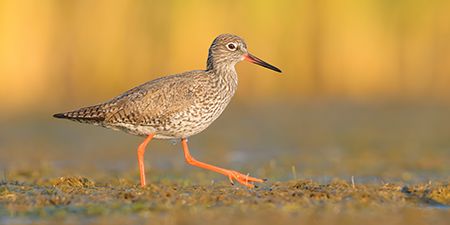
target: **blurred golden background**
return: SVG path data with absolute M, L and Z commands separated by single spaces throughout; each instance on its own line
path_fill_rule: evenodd
M 365 0 L 240 1 L 54 0 L 0 0 L 0 170 L 51 171 L 50 176 L 81 173 L 90 175 L 107 171 L 106 177 L 131 171 L 130 179 L 138 181 L 135 151 L 142 138 L 95 127 L 53 119 L 51 114 L 105 101 L 135 86 L 157 77 L 205 67 L 208 47 L 219 33 L 233 33 L 243 37 L 252 53 L 283 70 L 282 75 L 246 62 L 238 64 L 239 88 L 231 104 L 221 117 L 205 131 L 191 138 L 193 155 L 207 162 L 249 172 L 253 175 L 278 179 L 292 179 L 292 167 L 297 168 L 299 178 L 325 179 L 336 176 L 380 177 L 405 180 L 447 178 L 450 173 L 450 129 L 448 116 L 450 112 L 450 1 L 408 0 Z M 156 141 L 150 144 L 146 162 L 151 174 L 189 178 L 189 172 L 212 178 L 219 176 L 186 166 L 179 146 Z M 159 179 L 157 175 L 148 179 Z
M 221 33 L 233 33 L 245 38 L 252 53 L 282 69 L 284 73 L 281 77 L 265 69 L 246 63 L 238 64 L 240 84 L 235 101 L 299 101 L 311 98 L 341 98 L 367 102 L 393 100 L 447 102 L 450 98 L 450 1 L 404 0 L 361 0 L 245 1 L 170 1 L 80 0 L 76 1 L 54 0 L 0 0 L 0 90 L 1 114 L 8 114 L 61 108 L 66 109 L 99 102 L 110 98 L 134 86 L 157 77 L 205 67 L 207 50 L 214 37 Z
M 255 224 L 312 221 L 316 224 L 353 224 L 350 219 L 397 224 L 438 224 L 448 222 L 450 165 L 450 0 L 208 0 L 201 1 L 105 0 L 0 0 L 0 223 L 26 224 L 71 223 L 96 223 L 98 217 L 121 224 L 163 221 L 168 224 L 190 221 L 226 223 Z M 246 62 L 238 63 L 239 87 L 233 100 L 221 117 L 202 133 L 189 138 L 192 155 L 201 161 L 261 178 L 268 178 L 268 182 L 254 191 L 237 192 L 241 186 L 223 189 L 229 182 L 227 177 L 187 165 L 180 144 L 154 140 L 148 145 L 145 157 L 148 186 L 141 190 L 130 188 L 139 181 L 136 150 L 143 138 L 93 126 L 52 118 L 53 114 L 105 101 L 133 87 L 161 76 L 205 68 L 208 48 L 215 37 L 222 33 L 233 33 L 245 39 L 251 53 L 281 69 L 283 75 Z M 71 177 L 80 189 L 65 188 Z M 310 180 L 324 185 L 309 185 Z M 290 183 L 276 182 L 298 180 Z

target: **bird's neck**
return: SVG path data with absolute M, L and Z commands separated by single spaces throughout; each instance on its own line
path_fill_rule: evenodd
M 237 84 L 237 73 L 235 69 L 235 65 L 225 64 L 217 64 L 212 67 L 206 69 L 210 74 L 214 74 L 215 77 L 230 81 L 235 81 Z
M 219 88 L 222 90 L 227 90 L 227 92 L 231 92 L 234 94 L 235 90 L 237 89 L 238 79 L 234 64 L 217 63 L 215 64 L 208 64 L 206 72 L 211 76 L 211 80 L 214 81 L 214 82 L 217 87 L 223 87 L 225 86 L 227 88 Z

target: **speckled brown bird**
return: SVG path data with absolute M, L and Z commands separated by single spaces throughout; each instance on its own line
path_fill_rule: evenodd
M 235 65 L 243 59 L 281 73 L 281 70 L 250 54 L 243 39 L 235 35 L 229 34 L 223 34 L 216 37 L 209 49 L 206 70 L 195 70 L 159 78 L 148 82 L 134 88 L 104 103 L 68 112 L 55 114 L 54 117 L 68 119 L 79 122 L 97 125 L 116 130 L 121 130 L 134 135 L 145 136 L 146 138 L 140 145 L 137 150 L 141 186 L 145 186 L 144 154 L 146 146 L 153 138 L 160 139 L 180 139 L 187 163 L 199 167 L 217 172 L 227 176 L 233 185 L 233 179 L 248 187 L 254 187 L 253 182 L 263 182 L 264 180 L 248 176 L 233 170 L 221 168 L 198 161 L 191 156 L 188 149 L 187 138 L 204 130 L 215 120 L 219 117 L 230 101 L 237 88 L 238 80 Z

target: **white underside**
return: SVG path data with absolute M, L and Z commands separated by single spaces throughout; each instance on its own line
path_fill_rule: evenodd
M 147 136 L 151 134 L 155 134 L 156 135 L 152 138 L 159 139 L 175 139 L 186 138 L 188 137 L 178 136 L 166 135 L 162 134 L 155 129 L 155 128 L 148 126 L 142 126 L 138 125 L 138 126 L 122 123 L 118 123 L 120 124 L 116 124 L 113 126 L 109 125 L 103 126 L 105 127 L 114 130 L 123 131 L 134 135 L 143 136 Z

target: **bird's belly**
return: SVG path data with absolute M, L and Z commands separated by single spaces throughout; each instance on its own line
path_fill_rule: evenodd
M 187 110 L 174 114 L 170 122 L 157 132 L 156 139 L 160 133 L 161 139 L 166 139 L 167 137 L 176 138 L 186 138 L 192 136 L 201 132 L 211 125 L 221 114 L 225 108 L 228 102 L 226 102 L 223 104 L 214 105 L 214 107 L 192 107 L 188 110 Z
M 145 125 L 137 124 L 119 123 L 108 125 L 103 125 L 103 126 L 114 130 L 118 130 L 135 135 L 142 136 L 146 136 L 150 134 L 154 134 L 156 139 L 176 139 L 189 137 L 199 133 L 204 130 L 214 121 L 219 117 L 227 105 L 229 101 L 226 101 L 221 104 L 217 104 L 209 106 L 203 106 L 195 105 L 185 110 L 174 113 L 166 119 L 156 124 L 149 124 Z
M 186 138 L 201 132 L 207 128 L 218 116 L 206 114 L 204 114 L 200 117 L 195 117 L 187 115 L 183 113 L 178 116 L 174 116 L 171 120 L 164 124 L 154 125 L 139 125 L 123 123 L 119 123 L 112 125 L 103 125 L 104 127 L 115 130 L 123 131 L 130 134 L 141 136 L 146 136 L 150 134 L 155 134 L 154 139 L 173 139 Z
M 154 128 L 156 127 L 143 125 L 139 125 L 124 123 L 115 123 L 117 124 L 106 125 L 102 125 L 105 127 L 110 129 L 123 131 L 127 133 L 140 136 L 147 136 L 147 135 L 156 133 L 157 129 Z
M 199 133 L 207 128 L 220 114 L 217 116 L 211 113 L 205 113 L 200 116 L 194 116 L 187 114 L 189 115 L 180 115 L 179 119 L 174 119 L 173 126 L 166 126 L 163 130 L 158 132 L 159 133 L 166 136 L 172 136 L 178 138 L 183 138 L 192 136 Z

